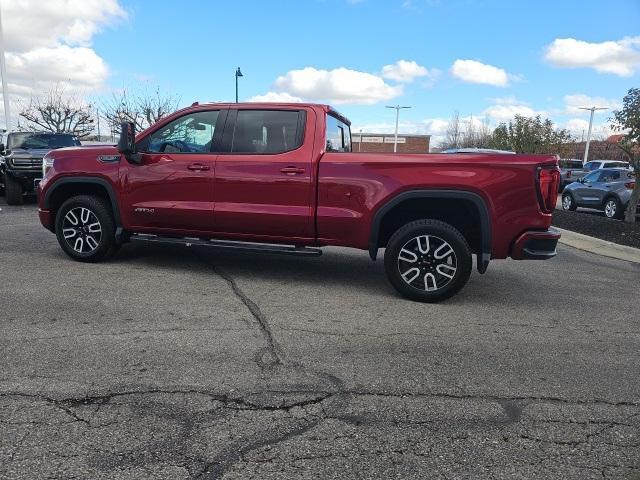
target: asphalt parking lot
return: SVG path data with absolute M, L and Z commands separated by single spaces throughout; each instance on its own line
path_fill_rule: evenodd
M 382 262 L 372 263 L 365 252 L 328 248 L 320 259 L 227 253 L 177 247 L 126 245 L 112 262 L 94 265 L 72 262 L 60 251 L 54 236 L 38 225 L 35 204 L 10 208 L 0 201 L 0 478 L 32 479 L 47 478 L 172 479 L 195 478 L 457 478 L 640 479 L 640 266 L 560 246 L 558 258 L 547 262 L 493 262 L 485 276 L 474 273 L 464 292 L 444 304 L 424 305 L 399 298 L 385 280 Z

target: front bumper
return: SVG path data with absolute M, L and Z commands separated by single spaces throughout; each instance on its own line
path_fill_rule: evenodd
M 23 190 L 28 193 L 35 192 L 38 184 L 42 177 L 42 169 L 24 170 L 20 170 L 8 169 L 5 171 L 5 175 L 10 176 L 15 180 L 21 185 Z
M 556 256 L 556 247 L 561 235 L 558 229 L 550 228 L 545 231 L 526 231 L 517 238 L 513 245 L 511 252 L 511 258 L 518 260 L 544 260 L 552 258 Z
M 40 208 L 38 213 L 41 224 L 46 228 L 52 232 L 55 230 L 53 222 L 54 216 L 50 210 Z

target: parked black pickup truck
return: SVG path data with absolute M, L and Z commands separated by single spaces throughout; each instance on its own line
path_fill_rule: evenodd
M 34 132 L 9 132 L 5 144 L 0 143 L 0 190 L 4 190 L 8 205 L 18 205 L 23 203 L 23 194 L 34 193 L 38 182 L 42 178 L 43 166 L 43 157 L 51 150 L 64 147 L 79 146 L 80 142 L 74 134 L 64 133 Z

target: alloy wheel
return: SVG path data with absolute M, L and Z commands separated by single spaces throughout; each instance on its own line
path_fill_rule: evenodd
M 562 199 L 562 205 L 564 210 L 570 210 L 572 205 L 573 201 L 570 195 L 564 195 Z
M 605 205 L 605 215 L 610 218 L 616 217 L 615 216 L 617 212 L 617 205 L 615 201 L 616 200 L 609 200 Z
M 102 235 L 102 227 L 95 213 L 85 207 L 77 207 L 68 211 L 65 216 L 63 222 L 63 228 L 62 232 L 65 240 L 70 247 L 79 254 L 90 254 L 98 248 Z
M 399 272 L 404 282 L 413 287 L 424 291 L 431 292 L 441 289 L 451 282 L 457 271 L 457 258 L 453 248 L 446 240 L 434 235 L 421 235 L 408 240 L 399 251 L 397 262 Z

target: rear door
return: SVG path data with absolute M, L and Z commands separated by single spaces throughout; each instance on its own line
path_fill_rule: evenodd
M 621 178 L 621 172 L 617 170 L 612 170 L 602 169 L 597 182 L 594 185 L 594 194 L 598 196 L 600 204 L 603 204 L 606 197 L 609 193 L 615 190 Z
M 216 233 L 233 237 L 287 237 L 312 238 L 314 233 L 313 208 L 314 186 L 312 182 L 314 175 L 312 169 L 314 112 L 309 109 L 259 109 L 243 108 L 236 110 L 230 110 L 224 135 L 222 152 L 217 159 L 214 186 L 215 209 L 214 220 Z
M 223 127 L 226 110 L 212 110 L 191 112 L 177 118 L 148 135 L 138 143 L 137 148 L 141 156 L 141 165 L 135 165 L 124 162 L 121 167 L 120 174 L 123 187 L 125 224 L 138 231 L 211 231 L 213 227 L 213 190 L 215 161 Z

